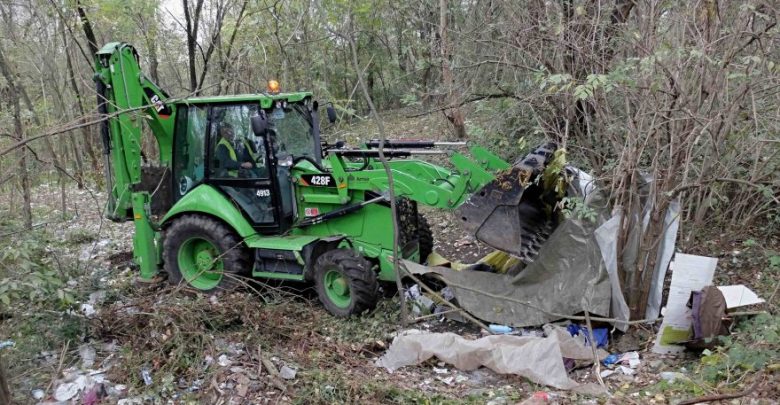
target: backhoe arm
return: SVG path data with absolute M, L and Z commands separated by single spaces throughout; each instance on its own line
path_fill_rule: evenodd
M 397 159 L 391 158 L 409 156 L 416 152 L 400 150 L 389 150 L 385 152 L 390 159 L 388 163 L 392 172 L 396 195 L 408 198 L 423 204 L 439 208 L 454 209 L 462 205 L 469 196 L 494 180 L 497 172 L 510 168 L 509 164 L 482 147 L 475 146 L 470 149 L 470 157 L 460 153 L 453 153 L 449 160 L 453 170 L 419 160 Z M 346 150 L 333 150 L 328 152 L 329 165 L 337 185 L 337 195 L 317 194 L 304 196 L 305 200 L 315 203 L 347 204 L 350 200 L 349 190 L 361 190 L 386 192 L 389 187 L 389 181 L 383 166 L 376 157 L 378 152 L 371 150 L 362 151 Z M 345 157 L 362 157 L 369 160 L 365 165 L 356 169 L 354 164 L 347 162 Z
M 150 198 L 148 191 L 139 190 L 142 176 L 142 146 L 143 122 L 148 123 L 157 142 L 161 164 L 170 167 L 174 122 L 174 111 L 165 104 L 169 96 L 142 74 L 136 51 L 131 45 L 124 43 L 107 43 L 96 55 L 96 71 L 95 76 L 99 113 L 106 118 L 101 129 L 106 168 L 106 183 L 110 194 L 105 214 L 110 220 L 121 221 L 131 218 L 135 221 L 134 252 L 136 261 L 141 267 L 141 278 L 151 278 L 157 273 L 158 255 L 155 239 L 158 235 L 153 228 L 148 213 Z

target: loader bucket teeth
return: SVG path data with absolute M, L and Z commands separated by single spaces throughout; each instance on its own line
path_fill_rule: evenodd
M 512 254 L 527 263 L 533 261 L 541 247 L 552 232 L 556 224 L 550 209 L 545 209 L 543 198 L 547 193 L 537 179 L 551 159 L 557 148 L 557 144 L 550 142 L 537 148 L 523 158 L 516 161 L 512 167 L 498 174 L 495 180 L 470 197 L 457 211 L 463 227 L 480 241 L 494 248 Z

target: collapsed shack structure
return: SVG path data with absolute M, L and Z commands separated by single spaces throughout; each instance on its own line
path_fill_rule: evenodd
M 569 166 L 566 171 L 574 178 L 568 185 L 567 197 L 584 201 L 580 211 L 588 211 L 590 215 L 573 215 L 561 221 L 540 249 L 535 260 L 521 268 L 507 266 L 495 272 L 469 271 L 484 268 L 484 262 L 458 270 L 442 266 L 425 266 L 407 261 L 402 262 L 409 272 L 420 275 L 436 275 L 452 288 L 458 303 L 462 308 L 477 317 L 488 322 L 517 327 L 538 326 L 586 311 L 590 313 L 614 319 L 613 326 L 622 331 L 626 331 L 630 317 L 630 312 L 621 288 L 621 278 L 618 272 L 618 259 L 626 263 L 639 257 L 636 241 L 642 229 L 633 229 L 620 257 L 617 251 L 620 221 L 623 214 L 620 209 L 610 210 L 606 195 L 597 189 L 591 175 Z M 659 316 L 664 277 L 673 253 L 677 230 L 679 204 L 672 204 L 666 216 L 664 237 L 659 248 L 648 300 L 646 319 L 653 320 Z M 648 226 L 649 212 L 629 214 L 644 217 L 643 227 Z

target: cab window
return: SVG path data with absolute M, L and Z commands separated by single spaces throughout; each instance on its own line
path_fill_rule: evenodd
M 193 105 L 183 105 L 178 107 L 176 119 L 174 150 L 174 194 L 176 201 L 203 180 L 205 171 L 204 152 L 204 147 L 208 115 L 205 107 Z
M 210 127 L 211 151 L 211 157 L 210 174 L 211 178 L 234 178 L 257 179 L 268 178 L 268 172 L 265 145 L 264 139 L 254 135 L 251 129 L 250 118 L 258 113 L 258 104 L 237 104 L 236 105 L 212 106 L 212 119 Z

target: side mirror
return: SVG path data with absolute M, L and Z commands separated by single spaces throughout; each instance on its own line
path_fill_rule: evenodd
M 326 109 L 328 120 L 331 124 L 335 123 L 337 120 L 337 116 L 336 112 L 334 108 L 330 103 L 326 108 Z
M 251 125 L 253 133 L 257 136 L 260 137 L 265 135 L 267 130 L 268 124 L 266 115 L 264 111 L 262 111 L 257 115 L 251 116 Z

